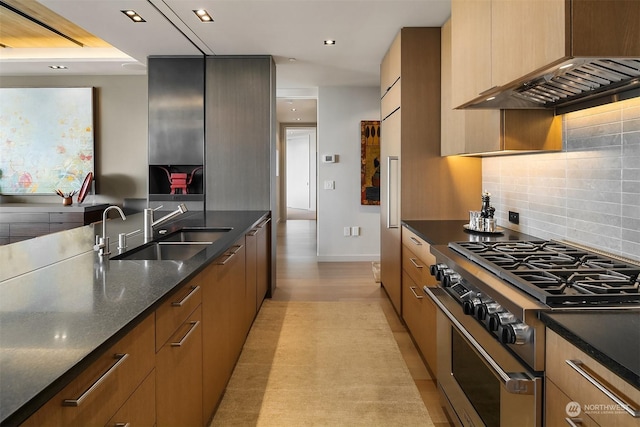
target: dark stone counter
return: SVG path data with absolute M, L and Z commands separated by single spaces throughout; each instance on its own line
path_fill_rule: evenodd
M 227 234 L 187 261 L 167 261 L 100 260 L 93 248 L 96 235 L 102 232 L 102 223 L 52 234 L 0 247 L 0 425 L 14 425 L 19 423 L 52 397 L 107 349 L 156 309 L 180 285 L 193 277 L 269 213 L 264 211 L 211 211 L 186 213 L 161 228 L 171 232 L 183 227 L 234 227 Z M 118 233 L 134 233 L 128 239 L 128 251 L 144 243 L 142 233 L 143 214 L 130 215 L 125 222 L 118 217 L 108 221 L 107 227 L 112 255 L 118 254 Z
M 444 245 L 454 241 L 492 241 L 515 240 L 532 240 L 537 238 L 532 236 L 505 228 L 499 233 L 483 233 L 466 230 L 462 227 L 469 221 L 461 220 L 404 220 L 403 225 L 420 236 L 428 243 L 432 245 Z

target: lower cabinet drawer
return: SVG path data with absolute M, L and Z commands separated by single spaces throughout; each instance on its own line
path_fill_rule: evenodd
M 14 223 L 10 224 L 10 237 L 36 237 L 50 233 L 50 225 L 48 222 L 44 223 Z
M 154 341 L 154 316 L 149 316 L 128 334 L 106 352 L 23 424 L 29 426 L 104 426 L 130 397 L 136 389 L 153 369 L 155 360 Z
M 160 349 L 175 332 L 178 327 L 185 322 L 185 321 L 195 308 L 201 304 L 201 288 L 198 284 L 198 281 L 201 276 L 197 276 L 171 296 L 169 300 L 162 304 L 156 311 L 156 352 Z
M 53 222 L 49 224 L 49 232 L 52 233 L 60 231 L 67 230 L 74 228 L 80 227 L 84 225 L 83 223 L 79 222 L 53 223 Z
M 406 226 L 402 226 L 402 244 L 406 247 L 419 258 L 421 259 L 423 263 L 427 264 L 427 269 L 431 264 L 435 264 L 435 257 L 431 254 L 430 249 L 430 245 L 417 235 L 417 234 L 410 230 Z
M 581 406 L 583 415 L 587 415 L 600 425 L 610 427 L 640 427 L 640 418 L 636 418 L 622 409 L 622 406 L 594 385 L 591 381 L 599 383 L 601 387 L 621 399 L 637 411 L 640 406 L 640 391 L 572 344 L 547 327 L 546 334 L 546 377 L 552 382 L 572 400 Z
M 426 264 L 417 256 L 405 246 L 402 247 L 402 264 L 403 270 L 409 274 L 415 283 L 417 285 L 421 288 L 429 283 L 431 276 L 429 272 L 429 265 Z
M 580 404 L 574 401 L 565 394 L 551 381 L 547 378 L 545 382 L 545 427 L 566 427 L 571 426 L 571 424 L 582 427 L 599 427 L 596 422 L 580 410 L 579 413 L 576 408 L 580 408 Z
M 153 427 L 156 423 L 156 407 L 155 402 L 156 380 L 155 370 L 153 370 L 125 403 L 109 421 L 106 425 L 111 427 L 137 426 L 142 427 Z

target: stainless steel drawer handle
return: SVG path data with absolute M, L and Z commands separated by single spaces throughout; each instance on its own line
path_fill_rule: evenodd
M 191 326 L 190 328 L 180 341 L 171 343 L 171 347 L 180 347 L 183 345 L 190 335 L 197 327 L 200 323 L 200 321 L 193 321 L 189 322 Z
M 254 236 L 258 233 L 258 230 L 257 229 L 254 229 L 250 230 L 247 234 L 247 236 L 253 237 Z
M 581 367 L 584 365 L 582 361 L 578 360 L 565 360 L 565 362 L 583 377 L 623 409 L 634 418 L 640 418 L 640 411 L 634 408 L 615 393 L 603 385 L 586 371 Z
M 565 418 L 565 422 L 571 427 L 578 427 L 583 425 L 582 419 L 578 418 Z
M 413 258 L 409 258 L 409 259 L 414 266 L 419 269 L 422 269 L 424 266 L 417 263 L 415 259 Z
M 216 262 L 217 265 L 226 265 L 238 252 L 243 246 L 244 245 L 236 245 L 232 247 L 234 249 L 230 249 L 229 252 L 223 255 L 222 260 Z
M 126 423 L 116 423 L 115 422 L 114 427 L 130 427 L 131 424 L 128 422 Z
M 422 244 L 423 243 L 419 241 L 419 240 L 412 236 L 410 236 L 409 239 L 416 245 L 421 246 Z
M 411 285 L 410 289 L 414 295 L 417 299 L 422 299 L 423 297 L 422 295 L 418 295 L 416 291 L 416 287 L 412 286 Z
M 129 354 L 122 354 L 118 353 L 113 356 L 116 360 L 114 364 L 103 374 L 87 389 L 76 399 L 65 399 L 63 402 L 63 406 L 69 406 L 76 407 L 80 406 L 85 399 L 108 377 L 129 357 Z
M 180 301 L 176 302 L 172 302 L 171 306 L 176 307 L 182 307 L 192 295 L 193 295 L 200 289 L 200 285 L 195 285 L 197 286 L 192 287 L 190 292 Z

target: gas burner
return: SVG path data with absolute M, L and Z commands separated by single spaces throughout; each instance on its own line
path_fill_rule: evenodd
M 516 241 L 514 242 L 496 242 L 491 245 L 492 249 L 499 252 L 509 253 L 528 252 L 534 252 L 539 251 L 543 242 L 529 241 Z
M 640 266 L 554 241 L 505 241 L 501 242 L 453 242 L 448 245 L 454 250 L 540 301 L 553 307 L 574 305 L 589 306 L 637 306 L 640 302 Z

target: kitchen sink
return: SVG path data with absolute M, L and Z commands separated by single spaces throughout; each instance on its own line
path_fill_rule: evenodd
M 178 231 L 172 233 L 162 238 L 160 242 L 193 242 L 212 243 L 225 235 L 234 228 L 230 227 L 216 227 L 214 228 L 184 228 Z
M 111 257 L 112 260 L 186 260 L 191 258 L 206 248 L 211 242 L 163 242 L 152 242 L 139 247 L 116 256 Z

